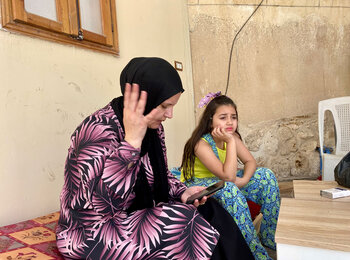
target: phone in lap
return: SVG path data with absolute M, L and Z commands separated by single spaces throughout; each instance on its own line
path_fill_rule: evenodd
M 187 199 L 186 204 L 193 204 L 196 199 L 201 200 L 204 196 L 208 196 L 216 192 L 221 189 L 225 186 L 225 182 L 224 181 L 220 181 L 216 183 L 199 192 L 194 194 Z

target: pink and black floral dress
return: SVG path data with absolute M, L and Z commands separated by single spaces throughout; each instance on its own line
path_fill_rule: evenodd
M 153 187 L 154 178 L 148 155 L 140 156 L 140 150 L 133 147 L 124 140 L 124 132 L 110 103 L 104 108 L 99 110 L 84 120 L 71 137 L 71 142 L 65 166 L 64 186 L 60 197 L 61 203 L 60 217 L 57 229 L 57 246 L 63 256 L 70 259 L 209 259 L 218 241 L 219 234 L 199 213 L 193 205 L 187 205 L 180 202 L 180 198 L 186 187 L 168 171 L 169 203 L 159 203 L 153 207 L 134 211 L 129 214 L 127 210 L 135 197 L 133 190 L 141 164 L 143 163 L 149 185 Z M 166 152 L 163 127 L 159 126 L 158 132 L 163 150 L 163 155 L 166 163 Z

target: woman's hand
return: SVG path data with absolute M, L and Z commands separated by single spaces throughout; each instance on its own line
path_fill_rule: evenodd
M 218 127 L 217 127 L 212 130 L 211 134 L 213 137 L 213 138 L 221 140 L 227 143 L 228 143 L 235 140 L 232 134 L 231 133 L 227 133 L 224 128 Z
M 207 188 L 206 187 L 200 186 L 194 186 L 187 188 L 181 197 L 181 201 L 184 203 L 186 203 L 187 200 L 190 196 L 203 190 Z M 195 200 L 193 204 L 196 208 L 197 207 L 200 205 L 206 204 L 205 203 L 207 199 L 207 196 L 204 196 L 199 202 L 198 199 Z
M 152 116 L 152 112 L 157 112 L 153 110 L 146 116 L 143 115 L 145 109 L 147 98 L 147 93 L 142 90 L 139 98 L 139 84 L 134 84 L 131 86 L 128 82 L 125 88 L 124 97 L 124 101 L 123 120 L 125 131 L 125 136 L 124 140 L 128 142 L 131 145 L 136 148 L 140 148 L 147 129 L 148 118 Z

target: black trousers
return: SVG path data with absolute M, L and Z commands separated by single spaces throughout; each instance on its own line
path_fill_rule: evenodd
M 232 217 L 214 198 L 209 198 L 205 204 L 198 207 L 198 210 L 201 214 L 220 234 L 220 238 L 211 258 L 211 259 L 216 260 L 230 260 L 235 259 L 250 260 L 254 260 L 254 257 L 249 248 L 240 230 Z

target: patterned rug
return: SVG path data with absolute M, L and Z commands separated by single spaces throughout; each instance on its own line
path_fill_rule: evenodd
M 22 222 L 2 227 L 0 227 L 0 260 L 20 260 L 29 260 L 33 259 L 37 260 L 64 259 L 59 253 L 57 249 L 56 242 L 55 231 L 60 212 L 56 212 L 45 216 Z

